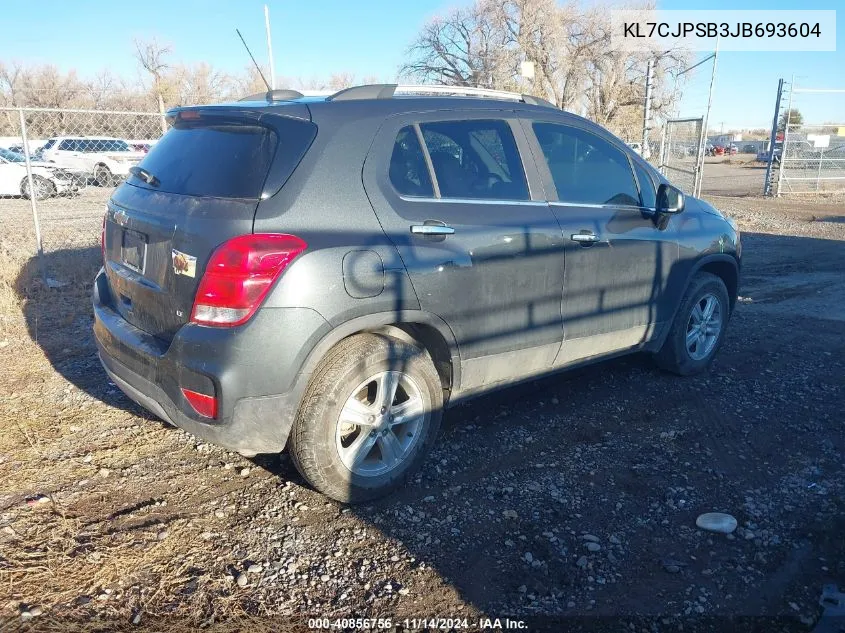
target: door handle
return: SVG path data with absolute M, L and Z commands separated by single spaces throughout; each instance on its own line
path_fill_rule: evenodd
M 421 225 L 412 225 L 410 228 L 411 233 L 416 235 L 431 236 L 441 236 L 450 235 L 455 233 L 455 229 L 444 224 L 423 224 Z
M 582 245 L 587 246 L 596 243 L 600 241 L 599 237 L 591 231 L 585 231 L 587 230 L 577 233 L 571 234 L 571 240 L 577 242 Z

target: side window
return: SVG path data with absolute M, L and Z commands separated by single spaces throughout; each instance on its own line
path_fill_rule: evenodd
M 65 151 L 76 151 L 75 142 L 69 139 L 65 139 L 60 142 L 58 149 Z
M 646 169 L 635 160 L 633 160 L 634 169 L 639 183 L 640 195 L 642 202 L 642 206 L 652 209 L 656 208 L 656 193 L 653 180 Z
M 580 129 L 564 125 L 538 122 L 532 125 L 550 171 L 561 202 L 588 204 L 640 206 L 639 194 L 628 159 L 625 153 L 594 134 Z
M 406 126 L 399 131 L 395 141 L 390 163 L 389 173 L 390 181 L 398 193 L 410 196 L 433 197 L 433 187 L 422 149 L 413 126 Z
M 469 120 L 425 123 L 419 124 L 431 159 L 441 196 L 447 198 L 491 199 L 498 200 L 529 200 L 529 192 L 520 157 L 509 125 L 503 120 Z

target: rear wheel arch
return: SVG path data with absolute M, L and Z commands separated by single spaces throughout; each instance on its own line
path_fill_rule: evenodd
M 456 341 L 447 324 L 438 317 L 426 312 L 413 310 L 397 312 L 381 313 L 354 318 L 335 327 L 322 338 L 307 357 L 300 372 L 300 377 L 306 377 L 305 384 L 324 357 L 342 341 L 358 334 L 367 333 L 382 334 L 422 348 L 430 355 L 441 381 L 444 391 L 444 400 L 447 400 L 452 387 L 457 384 L 460 378 L 460 365 Z

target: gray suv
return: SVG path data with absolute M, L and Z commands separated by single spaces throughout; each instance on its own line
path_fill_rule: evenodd
M 661 368 L 684 376 L 705 370 L 721 345 L 737 296 L 741 249 L 737 227 L 706 202 L 682 194 L 619 139 L 589 121 L 557 109 L 536 97 L 460 89 L 434 93 L 391 85 L 353 87 L 328 97 L 307 98 L 292 91 L 275 91 L 232 104 L 178 108 L 169 113 L 170 129 L 109 199 L 103 226 L 103 266 L 94 284 L 95 333 L 101 360 L 110 378 L 136 403 L 196 436 L 247 455 L 288 451 L 302 476 L 324 494 L 347 503 L 368 500 L 393 490 L 418 468 L 434 442 L 444 409 L 474 396 L 574 366 L 637 351 L 651 352 Z

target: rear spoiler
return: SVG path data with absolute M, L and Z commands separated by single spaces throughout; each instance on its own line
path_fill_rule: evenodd
M 311 113 L 306 104 L 294 101 L 266 102 L 252 101 L 250 106 L 243 102 L 238 102 L 209 105 L 185 106 L 173 108 L 167 111 L 166 116 L 168 123 L 172 124 L 181 113 L 195 112 L 202 116 L 229 116 L 257 121 L 267 114 L 277 115 L 311 122 Z

